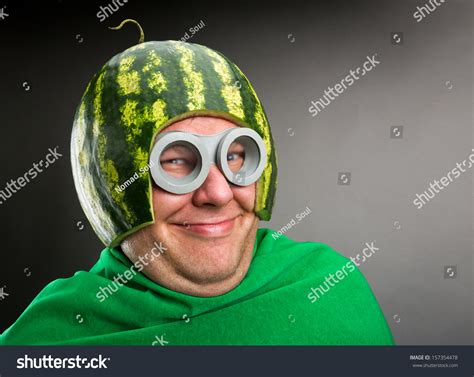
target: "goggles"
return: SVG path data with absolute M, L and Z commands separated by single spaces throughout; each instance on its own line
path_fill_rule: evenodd
M 240 186 L 248 186 L 259 179 L 265 167 L 267 160 L 265 144 L 257 132 L 249 128 L 232 128 L 213 135 L 201 135 L 179 131 L 172 131 L 159 134 L 152 149 L 150 156 L 151 174 L 155 183 L 161 188 L 171 193 L 182 194 L 192 192 L 201 186 L 207 178 L 211 163 L 215 164 L 230 183 Z

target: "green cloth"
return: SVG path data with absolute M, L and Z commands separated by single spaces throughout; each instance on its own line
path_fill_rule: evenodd
M 223 295 L 207 298 L 195 297 L 170 290 L 155 283 L 139 272 L 126 284 L 102 302 L 95 296 L 101 287 L 114 286 L 112 279 L 133 265 L 119 249 L 107 248 L 102 252 L 99 260 L 89 272 L 79 271 L 72 277 L 53 281 L 39 294 L 19 318 L 0 338 L 0 345 L 167 345 L 394 345 L 392 335 L 376 299 L 361 272 L 355 268 L 316 301 L 312 303 L 308 297 L 312 287 L 316 287 L 323 283 L 326 277 L 340 269 L 350 261 L 324 244 L 311 242 L 296 242 L 269 229 L 258 229 L 254 250 L 254 257 L 246 276 L 238 286 Z

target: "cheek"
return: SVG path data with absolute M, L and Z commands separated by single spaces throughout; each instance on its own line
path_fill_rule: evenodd
M 160 187 L 153 186 L 153 204 L 155 219 L 165 219 L 173 214 L 186 205 L 186 203 L 190 202 L 190 194 L 178 195 L 169 193 L 159 188 Z
M 255 207 L 256 187 L 256 182 L 251 185 L 242 187 L 233 187 L 232 191 L 234 195 L 234 199 L 238 202 L 240 206 L 248 212 L 253 212 Z
M 166 191 L 161 189 L 157 186 L 153 186 L 153 206 L 155 215 L 155 219 L 165 219 L 167 218 L 188 204 L 192 202 L 192 193 L 180 195 L 171 194 Z M 234 199 L 242 208 L 248 212 L 253 212 L 255 207 L 256 187 L 256 182 L 251 185 L 243 187 L 233 187 L 232 190 Z

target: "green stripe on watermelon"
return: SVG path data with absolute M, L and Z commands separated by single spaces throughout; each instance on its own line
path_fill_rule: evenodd
M 220 94 L 224 99 L 228 110 L 231 114 L 242 120 L 245 118 L 240 91 L 235 85 L 235 78 L 232 71 L 229 67 L 229 65 L 226 59 L 216 52 L 210 49 L 206 49 L 207 54 L 212 58 L 213 67 L 223 85 Z
M 204 109 L 205 103 L 205 97 L 204 92 L 205 90 L 203 80 L 202 73 L 195 69 L 195 61 L 194 52 L 183 43 L 176 42 L 174 47 L 181 55 L 179 60 L 179 64 L 186 89 L 187 99 L 188 100 L 187 107 L 189 111 Z
M 194 51 L 194 62 L 196 70 L 202 73 L 204 86 L 206 88 L 205 95 L 205 109 L 215 110 L 219 109 L 221 110 L 225 109 L 228 110 L 227 106 L 224 99 L 220 94 L 223 87 L 223 84 L 221 80 L 216 79 L 216 74 L 214 68 L 209 65 L 209 59 L 207 54 L 203 54 L 203 48 L 205 49 L 208 47 L 192 44 L 188 44 L 190 49 Z

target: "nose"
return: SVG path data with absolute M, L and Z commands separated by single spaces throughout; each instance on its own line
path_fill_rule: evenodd
M 211 164 L 207 178 L 201 186 L 197 189 L 195 191 L 193 195 L 193 204 L 198 207 L 208 205 L 219 207 L 225 206 L 228 203 L 233 199 L 233 193 L 229 183 L 225 177 L 215 164 Z

